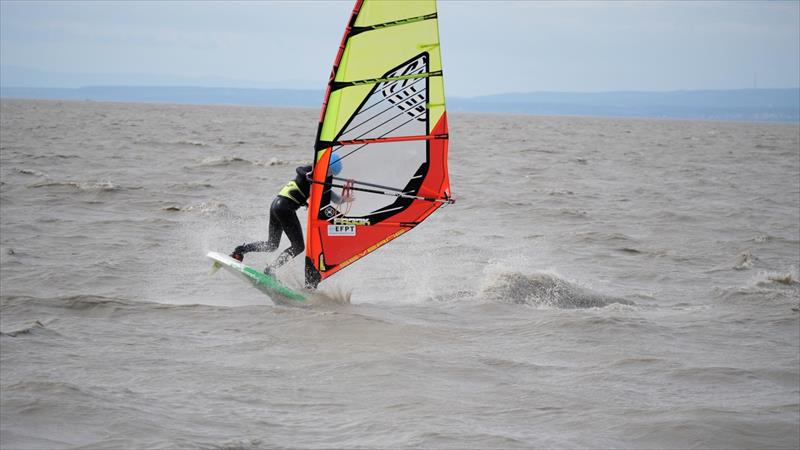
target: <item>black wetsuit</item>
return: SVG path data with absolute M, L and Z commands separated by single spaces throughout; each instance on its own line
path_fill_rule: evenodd
M 296 168 L 296 178 L 283 187 L 272 203 L 270 209 L 269 232 L 267 241 L 260 241 L 242 245 L 237 247 L 232 256 L 243 255 L 249 252 L 273 252 L 278 248 L 283 232 L 288 236 L 291 246 L 283 251 L 264 271 L 268 273 L 284 264 L 305 250 L 303 232 L 295 211 L 301 206 L 307 206 L 307 201 L 310 191 L 311 182 L 308 177 L 313 167 L 309 165 Z

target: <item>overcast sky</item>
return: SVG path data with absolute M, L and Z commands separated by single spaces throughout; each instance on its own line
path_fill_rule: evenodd
M 504 92 L 723 89 L 785 87 L 800 87 L 800 1 L 663 2 L 647 1 L 589 2 L 479 1 L 439 0 L 439 15 L 446 88 L 449 95 L 469 96 Z M 65 85 L 105 81 L 109 84 L 125 83 L 323 88 L 354 1 L 174 2 L 18 2 L 0 1 L 0 63 L 5 66 L 78 76 L 62 77 Z

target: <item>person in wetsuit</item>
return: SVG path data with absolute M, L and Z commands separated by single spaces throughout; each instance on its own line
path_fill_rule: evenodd
M 288 236 L 291 245 L 280 254 L 273 262 L 265 268 L 264 273 L 270 275 L 277 269 L 305 250 L 303 233 L 296 212 L 302 206 L 308 206 L 307 201 L 310 193 L 312 165 L 296 167 L 296 177 L 282 188 L 271 204 L 268 231 L 268 240 L 239 245 L 232 252 L 231 257 L 242 262 L 245 254 L 251 252 L 273 252 L 278 248 L 283 232 Z M 331 157 L 329 168 L 329 175 L 338 175 L 342 167 L 342 163 L 338 155 L 334 153 Z

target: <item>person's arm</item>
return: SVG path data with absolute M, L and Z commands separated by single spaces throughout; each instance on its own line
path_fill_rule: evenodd
M 313 183 L 311 176 L 313 171 L 311 166 L 305 166 L 296 168 L 297 173 L 305 177 L 309 182 Z M 333 187 L 330 188 L 331 198 L 331 203 L 341 203 L 342 197 L 335 192 Z

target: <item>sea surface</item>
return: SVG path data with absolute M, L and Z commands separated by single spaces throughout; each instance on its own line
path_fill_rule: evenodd
M 298 166 L 310 162 L 319 112 L 315 109 L 279 109 L 218 106 L 3 100 L 0 109 L 0 448 L 18 449 L 502 448 L 798 448 L 800 433 L 800 125 L 782 124 L 466 114 L 451 115 L 450 173 L 456 204 L 440 209 L 420 226 L 326 281 L 308 309 L 274 305 L 267 297 L 224 271 L 210 276 L 209 249 L 228 253 L 238 244 L 266 238 L 269 202 Z M 279 274 L 291 286 L 301 282 L 300 257 Z M 259 268 L 268 263 L 274 254 L 248 254 L 245 261 Z

